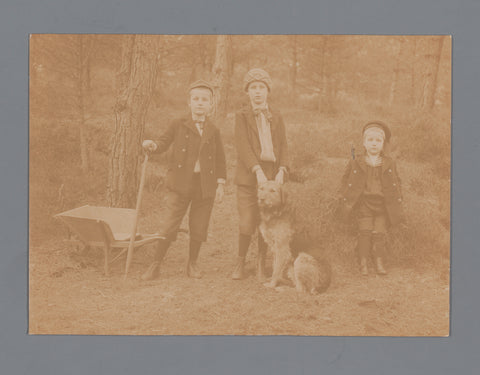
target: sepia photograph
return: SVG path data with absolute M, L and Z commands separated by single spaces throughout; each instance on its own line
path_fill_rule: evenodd
M 29 44 L 29 248 L 28 333 L 36 335 L 249 335 L 338 336 L 450 336 L 451 102 L 452 40 L 450 35 L 170 35 L 118 34 L 31 34 Z

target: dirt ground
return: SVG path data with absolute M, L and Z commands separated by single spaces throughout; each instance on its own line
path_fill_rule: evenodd
M 388 276 L 378 276 L 371 272 L 367 278 L 358 273 L 354 259 L 342 262 L 331 259 L 333 271 L 332 283 L 327 291 L 317 296 L 297 295 L 293 288 L 285 287 L 280 291 L 268 289 L 255 280 L 254 273 L 256 246 L 252 245 L 247 260 L 248 278 L 239 282 L 230 279 L 236 250 L 237 218 L 234 186 L 228 185 L 224 203 L 215 206 L 210 227 L 209 240 L 203 245 L 199 262 L 205 277 L 198 280 L 187 278 L 185 274 L 187 255 L 188 235 L 180 234 L 178 240 L 172 245 L 162 266 L 160 279 L 144 283 L 140 278 L 152 258 L 152 249 L 146 248 L 136 251 L 128 280 L 123 279 L 124 259 L 112 265 L 111 276 L 103 276 L 103 252 L 99 249 L 91 249 L 85 252 L 78 251 L 64 244 L 60 235 L 30 247 L 29 332 L 33 334 L 167 335 L 266 335 L 365 336 L 445 336 L 449 334 L 449 286 L 448 265 L 441 269 L 405 262 L 401 264 L 388 263 Z M 140 228 L 151 231 L 158 211 L 149 201 L 154 193 L 146 193 Z

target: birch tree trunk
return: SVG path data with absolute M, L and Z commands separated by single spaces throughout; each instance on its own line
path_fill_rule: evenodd
M 141 165 L 142 147 L 146 114 L 155 86 L 158 49 L 158 37 L 146 35 L 129 35 L 124 37 L 122 49 L 122 64 L 117 76 L 117 97 L 115 107 L 115 130 L 110 158 L 109 176 L 107 191 L 107 200 L 112 207 L 131 207 L 135 205 Z

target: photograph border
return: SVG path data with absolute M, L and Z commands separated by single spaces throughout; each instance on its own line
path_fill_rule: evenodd
M 90 0 L 70 4 L 57 0 L 42 4 L 29 0 L 4 6 L 0 18 L 2 55 L 1 59 L 2 115 L 1 159 L 2 163 L 2 196 L 0 274 L 0 362 L 5 373 L 56 374 L 67 368 L 70 374 L 100 373 L 104 374 L 155 373 L 192 373 L 219 374 L 270 373 L 389 374 L 429 374 L 472 373 L 480 366 L 477 351 L 480 341 L 478 288 L 480 276 L 476 270 L 478 262 L 478 203 L 474 201 L 479 180 L 479 148 L 480 130 L 476 123 L 480 78 L 478 72 L 480 43 L 478 39 L 480 7 L 473 1 L 454 2 L 443 0 L 393 2 L 365 1 L 294 2 L 268 0 L 265 5 L 250 0 L 222 7 L 215 1 L 209 2 L 189 0 L 165 2 L 145 1 L 141 5 L 123 0 L 104 2 L 100 5 Z M 451 242 L 451 336 L 447 338 L 273 337 L 152 337 L 28 336 L 28 251 L 28 37 L 29 33 L 135 33 L 158 34 L 172 33 L 241 34 L 453 34 Z

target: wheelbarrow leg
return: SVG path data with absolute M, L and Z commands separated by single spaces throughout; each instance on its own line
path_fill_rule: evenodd
M 105 276 L 109 276 L 109 261 L 110 251 L 111 249 L 109 244 L 107 243 L 105 243 L 104 248 L 104 270 Z

